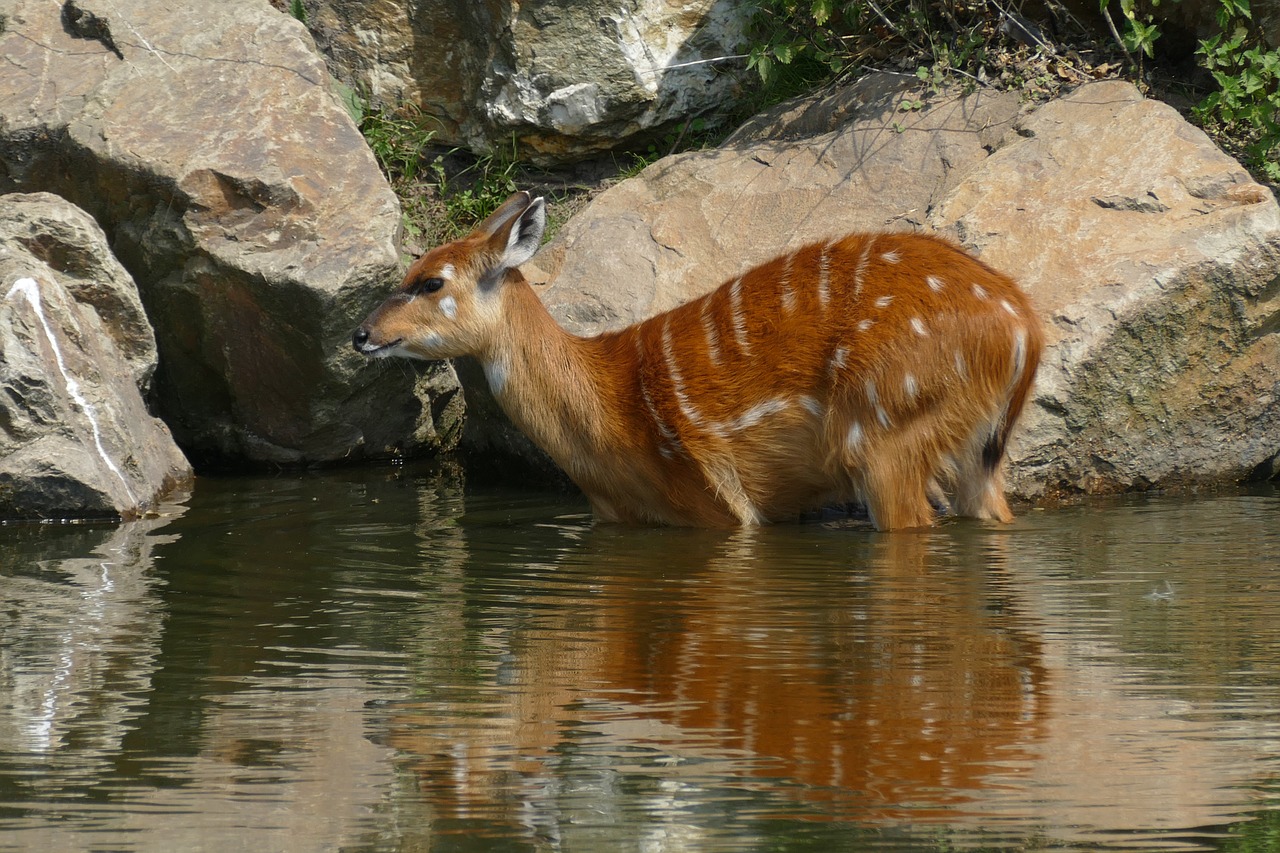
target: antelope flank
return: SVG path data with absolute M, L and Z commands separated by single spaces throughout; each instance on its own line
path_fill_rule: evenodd
M 945 495 L 956 514 L 1006 522 L 1012 518 L 1004 495 L 1002 469 L 1006 443 L 1031 390 L 1042 347 L 1042 330 L 1032 307 L 1016 283 L 942 239 L 915 234 L 850 234 L 784 254 L 671 311 L 615 332 L 582 339 L 560 328 L 517 268 L 536 253 L 545 225 L 544 201 L 517 192 L 469 236 L 432 250 L 413 263 L 402 285 L 354 333 L 353 344 L 361 354 L 435 360 L 471 354 L 481 362 L 494 396 L 516 425 L 547 452 L 584 491 L 597 517 L 608 521 L 704 526 L 752 525 L 790 519 L 828 502 L 860 501 L 876 526 L 884 530 L 928 526 L 936 512 L 930 499 Z

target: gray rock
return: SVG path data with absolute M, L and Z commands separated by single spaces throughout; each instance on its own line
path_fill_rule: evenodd
M 684 0 L 680 2 L 611 3 L 600 0 L 497 4 L 459 0 L 425 5 L 406 2 L 367 3 L 354 0 L 322 0 L 310 4 L 309 25 L 330 58 L 335 74 L 383 104 L 413 103 L 438 121 L 437 140 L 483 152 L 509 150 L 514 136 L 533 159 L 543 162 L 569 161 L 617 147 L 631 137 L 695 115 L 724 113 L 735 103 L 744 63 L 715 61 L 741 52 L 746 10 L 730 0 Z
M 1049 341 L 1034 399 L 1010 449 L 1012 492 L 1026 498 L 1230 482 L 1274 472 L 1280 438 L 1280 211 L 1272 194 L 1171 109 L 1118 82 L 1092 84 L 1026 113 L 1013 96 L 984 93 L 935 100 L 921 110 L 905 94 L 906 83 L 871 77 L 827 98 L 788 105 L 752 122 L 718 150 L 670 157 L 604 193 L 525 268 L 529 279 L 550 283 L 544 299 L 563 324 L 582 334 L 626 325 L 708 291 L 749 266 L 815 239 L 857 229 L 920 229 L 944 233 L 1021 281 L 1041 310 Z M 488 447 L 506 442 L 506 426 L 469 425 L 469 442 Z
M 984 259 L 1019 276 L 1042 310 L 1050 346 L 1038 377 L 1036 399 L 1010 452 L 1017 491 L 1029 497 L 1173 487 L 1237 481 L 1267 470 L 1280 448 L 1280 210 L 1273 195 L 1169 106 L 1144 98 L 1128 83 L 1104 82 L 1088 85 L 1029 114 L 993 155 L 971 170 L 931 215 L 928 224 L 979 250 Z
M 113 344 L 128 363 L 133 382 L 145 394 L 157 365 L 157 350 L 154 335 L 133 280 L 111 253 L 105 235 L 95 221 L 83 211 L 59 197 L 48 193 L 9 194 L 0 198 L 0 237 L 6 245 L 6 257 L 25 255 L 37 260 L 56 272 L 62 285 L 76 301 L 91 308 L 101 318 Z M 8 291 L 12 281 L 0 284 Z
M 132 280 L 109 253 L 104 234 L 85 213 L 49 195 L 7 195 L 0 198 L 0 518 L 137 517 L 193 474 L 165 425 L 147 411 L 141 392 L 155 364 L 155 347 Z
M 387 370 L 358 358 L 348 344 L 351 330 L 398 276 L 399 207 L 361 136 L 330 90 L 332 82 L 303 25 L 255 0 L 234 0 L 201 6 L 196 22 L 190 7 L 151 0 L 78 0 L 76 7 L 108 29 L 113 47 L 65 31 L 58 3 L 14 0 L 0 44 L 5 57 L 5 86 L 0 89 L 0 190 L 50 190 L 78 204 L 103 225 L 117 256 L 135 277 L 156 333 L 161 360 L 151 388 L 156 404 L 181 444 L 195 457 L 240 462 L 306 463 L 438 448 L 456 431 L 458 410 L 451 371 Z
M 752 120 L 717 150 L 688 153 L 660 160 L 635 178 L 611 187 L 562 229 L 525 270 L 531 280 L 551 283 L 545 298 L 553 313 L 570 328 L 583 334 L 624 326 L 683 303 L 751 267 L 812 241 L 863 229 L 917 229 L 929 211 L 1013 127 L 1020 110 L 1015 93 L 979 93 L 922 110 L 902 112 L 898 107 L 915 79 L 887 75 L 866 78 L 837 94 L 815 101 L 785 105 Z

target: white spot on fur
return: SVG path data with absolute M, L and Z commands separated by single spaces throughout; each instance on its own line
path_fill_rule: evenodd
M 907 373 L 904 378 L 903 387 L 904 385 L 904 391 L 908 397 L 914 399 L 918 392 L 918 388 L 917 381 L 913 374 Z
M 913 330 L 919 337 L 928 337 L 928 331 L 922 320 L 918 317 L 913 317 L 910 322 Z
M 692 423 L 700 426 L 702 422 L 701 414 L 689 399 L 685 390 L 682 373 L 675 359 L 673 340 L 670 327 L 670 315 L 663 323 L 663 348 L 664 362 L 672 382 L 675 397 L 682 414 Z
M 967 367 L 963 355 L 959 349 L 954 352 L 954 363 L 957 374 L 963 378 L 967 376 Z
M 509 366 L 504 359 L 499 358 L 483 362 L 483 368 L 487 381 L 492 393 L 496 396 L 500 396 L 503 392 L 509 376 Z
M 892 295 L 886 295 L 878 298 L 875 302 L 876 307 L 883 309 L 887 307 L 892 303 L 894 296 Z
M 864 246 L 857 265 L 855 269 L 855 284 L 854 293 L 855 297 L 860 295 L 863 287 L 868 261 L 874 242 L 874 238 L 868 237 L 865 241 Z
M 1015 383 L 1020 380 L 1026 366 L 1027 352 L 1027 334 L 1025 329 L 1020 328 L 1015 331 L 1013 350 L 1013 354 L 1015 370 L 1013 381 Z
M 792 285 L 792 270 L 795 256 L 793 252 L 787 256 L 784 262 L 783 272 L 779 284 L 781 295 L 782 308 L 784 313 L 791 313 L 796 308 L 796 297 Z
M 721 359 L 721 354 L 719 342 L 719 334 L 713 318 L 709 312 L 711 302 L 708 298 L 703 304 L 702 321 L 706 338 L 709 358 L 713 364 L 720 367 Z
M 884 253 L 880 256 L 883 261 L 890 264 L 897 264 L 901 259 L 900 253 L 895 250 L 891 250 Z
M 834 375 L 845 367 L 848 352 L 845 347 L 838 347 L 835 351 L 829 363 L 828 368 L 829 374 Z
M 863 319 L 857 325 L 857 330 L 861 332 L 866 332 L 874 325 L 874 321 L 867 319 Z
M 741 292 L 743 278 L 739 277 L 733 283 L 730 288 L 730 296 L 732 311 L 732 320 L 735 339 L 739 348 L 745 356 L 750 354 L 750 348 L 745 323 L 745 315 Z
M 804 395 L 799 398 L 800 405 L 814 417 L 818 419 L 822 418 L 825 412 L 825 408 L 822 403 L 815 398 L 810 396 Z
M 863 426 L 856 421 L 849 426 L 849 432 L 845 436 L 845 447 L 852 451 L 856 451 L 863 443 Z
M 1001 299 L 1000 303 L 1002 308 L 1013 317 L 1017 318 L 1020 316 L 1015 308 L 1006 300 Z
M 988 295 L 987 292 L 980 284 L 974 283 L 972 286 L 973 295 L 980 300 L 986 300 Z
M 757 404 L 753 406 L 737 418 L 722 426 L 730 432 L 742 431 L 758 424 L 765 418 L 783 411 L 789 407 L 790 403 L 786 398 L 774 398 Z
M 783 285 L 781 291 L 781 297 L 782 309 L 784 313 L 791 313 L 795 308 L 796 300 L 795 295 L 792 289 L 789 285 Z
M 677 435 L 663 419 L 657 409 L 648 388 L 642 381 L 641 386 L 643 399 L 648 413 L 658 430 L 660 435 L 664 440 L 659 449 L 664 457 L 671 458 L 680 451 L 680 443 Z
M 892 424 L 884 408 L 880 406 L 876 406 L 877 418 L 882 428 L 889 429 Z
M 439 301 L 439 308 L 446 318 L 452 320 L 456 318 L 457 312 L 457 303 L 455 298 L 451 296 L 446 296 Z
M 447 280 L 452 280 L 456 273 L 455 267 L 450 263 L 446 263 L 442 268 L 440 272 L 440 277 Z
M 818 294 L 820 303 L 824 308 L 829 301 L 830 295 L 830 250 L 835 242 L 830 242 L 822 246 L 819 259 Z
M 944 286 L 944 282 L 938 277 L 930 275 L 926 277 L 926 281 L 931 290 L 935 292 L 940 292 Z

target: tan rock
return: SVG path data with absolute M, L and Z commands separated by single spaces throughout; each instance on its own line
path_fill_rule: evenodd
M 591 0 L 584 2 L 497 3 L 451 0 L 422 7 L 407 2 L 320 0 L 308 20 L 336 75 L 378 102 L 393 105 L 412 102 L 438 121 L 437 142 L 464 145 L 478 152 L 510 150 L 514 137 L 526 156 L 542 162 L 570 161 L 614 148 L 632 137 L 693 116 L 724 114 L 735 100 L 744 63 L 717 60 L 740 53 L 746 14 L 742 5 L 726 0 L 646 0 L 624 4 Z
M 64 29 L 60 3 L 14 0 L 0 42 L 6 64 L 0 94 L 0 191 L 52 191 L 76 203 L 101 223 L 121 261 L 136 279 L 157 335 L 161 361 L 152 386 L 156 404 L 180 442 L 195 458 L 232 462 L 304 463 L 439 448 L 456 424 L 451 371 L 417 374 L 373 369 L 349 350 L 350 330 L 398 276 L 399 207 L 363 139 L 331 91 L 331 80 L 303 25 L 261 2 L 234 0 L 193 8 L 150 0 L 78 0 L 76 8 L 99 22 L 91 32 Z
M 83 212 L 53 195 L 0 195 L 0 425 L 0 520 L 137 516 L 192 478 L 191 468 L 163 423 L 148 412 L 141 391 L 155 366 L 155 345 L 132 280 L 110 253 L 104 232 Z
M 1051 343 L 1041 367 L 1036 397 L 1011 448 L 1013 490 L 1024 498 L 1229 482 L 1272 471 L 1280 444 L 1280 214 L 1272 194 L 1169 107 L 1147 99 L 1125 83 L 1095 83 L 1024 114 L 1013 96 L 988 94 L 936 99 L 923 108 L 905 96 L 907 84 L 873 77 L 825 100 L 786 106 L 746 127 L 719 149 L 667 158 L 602 195 L 528 266 L 531 279 L 550 282 L 544 298 L 564 324 L 584 334 L 625 325 L 711 289 L 749 266 L 814 239 L 850 230 L 916 228 L 943 232 L 1022 282 L 1042 311 Z M 478 445 L 491 441 L 482 424 L 467 428 Z
M 1280 211 L 1273 196 L 1169 106 L 1144 98 L 1126 82 L 1092 83 L 1027 115 L 1012 138 L 964 179 L 934 211 L 928 223 L 979 249 L 984 259 L 1019 276 L 1035 298 L 1048 325 L 1050 348 L 1039 376 L 1037 398 L 1011 451 L 1018 489 L 1026 494 L 1114 491 L 1242 480 L 1280 451 L 1280 342 L 1275 325 L 1280 309 Z

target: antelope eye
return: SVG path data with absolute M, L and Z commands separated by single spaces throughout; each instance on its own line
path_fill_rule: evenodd
M 435 292 L 443 288 L 445 282 L 443 278 L 437 277 L 432 277 L 415 283 L 411 292 L 422 294 Z

